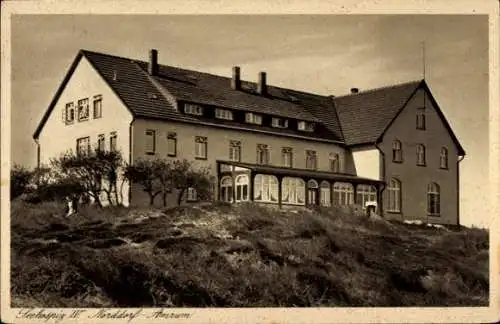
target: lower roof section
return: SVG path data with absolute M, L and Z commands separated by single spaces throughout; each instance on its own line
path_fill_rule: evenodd
M 359 177 L 355 175 L 346 174 L 322 171 L 318 171 L 306 169 L 291 168 L 257 164 L 246 163 L 233 161 L 217 160 L 218 170 L 220 170 L 220 166 L 225 165 L 251 170 L 256 173 L 263 174 L 284 176 L 306 178 L 318 180 L 325 180 L 343 182 L 347 182 L 355 184 L 369 184 L 376 185 L 383 184 L 383 181 L 367 178 Z

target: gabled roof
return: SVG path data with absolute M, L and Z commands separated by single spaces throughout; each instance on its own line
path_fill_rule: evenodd
M 365 91 L 337 97 L 332 97 L 342 128 L 345 144 L 351 146 L 369 144 L 373 144 L 380 140 L 391 124 L 405 107 L 408 102 L 415 92 L 420 88 L 424 89 L 432 101 L 440 118 L 444 124 L 458 149 L 459 155 L 465 155 L 465 152 L 451 128 L 445 117 L 434 98 L 425 80 L 418 80 L 409 82 Z
M 201 122 L 199 117 L 183 114 L 174 108 L 175 102 L 184 101 L 281 117 L 314 122 L 322 126 L 322 131 L 309 133 L 288 129 L 279 129 L 268 127 L 267 131 L 277 133 L 335 141 L 343 143 L 343 139 L 338 120 L 335 114 L 330 114 L 325 122 L 322 111 L 334 111 L 328 97 L 271 86 L 267 86 L 267 95 L 263 96 L 256 93 L 256 84 L 242 80 L 241 90 L 232 90 L 230 78 L 170 66 L 160 65 L 156 76 L 149 75 L 147 71 L 147 62 L 139 61 L 85 50 L 81 50 L 77 56 L 36 131 L 34 137 L 38 137 L 41 130 L 61 93 L 82 56 L 86 58 L 136 118 L 166 119 L 197 123 Z M 242 127 L 252 129 L 254 125 L 238 125 Z M 221 121 L 211 120 L 212 124 L 220 124 Z M 232 122 L 222 121 L 225 125 L 229 126 Z
M 345 141 L 347 145 L 372 144 L 379 138 L 392 120 L 405 105 L 409 99 L 419 86 L 422 81 L 415 81 L 392 86 L 369 90 L 357 93 L 336 97 L 332 97 L 341 123 Z
M 366 144 L 373 144 L 379 140 L 418 88 L 422 86 L 430 93 L 425 81 L 421 80 L 375 89 L 338 97 L 320 95 L 267 85 L 267 95 L 263 96 L 256 93 L 256 84 L 242 80 L 240 90 L 232 90 L 230 78 L 159 64 L 158 73 L 153 76 L 149 75 L 146 62 L 84 50 L 80 50 L 72 64 L 36 130 L 33 136 L 37 138 L 71 76 L 78 65 L 82 57 L 86 58 L 97 72 L 126 106 L 135 118 L 161 119 L 245 129 L 251 131 L 262 131 L 279 135 L 294 136 L 313 140 L 334 142 L 350 146 Z M 318 126 L 315 132 L 303 132 L 293 129 L 284 129 L 213 119 L 208 120 L 179 112 L 176 108 L 177 103 L 182 101 L 287 118 L 315 122 Z M 464 151 L 436 103 L 438 113 L 456 144 L 460 153 Z M 430 98 L 435 102 L 431 94 Z

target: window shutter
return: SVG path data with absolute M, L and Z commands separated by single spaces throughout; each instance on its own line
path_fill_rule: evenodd
M 65 123 L 66 123 L 66 109 L 65 105 L 62 109 L 62 122 Z

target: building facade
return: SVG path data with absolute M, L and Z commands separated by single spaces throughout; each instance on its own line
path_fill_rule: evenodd
M 95 147 L 120 150 L 128 163 L 145 158 L 187 159 L 196 166 L 209 168 L 216 179 L 213 188 L 214 199 L 230 202 L 253 201 L 281 206 L 320 205 L 358 205 L 364 207 L 375 202 L 381 215 L 388 218 L 405 219 L 420 219 L 434 223 L 457 224 L 459 220 L 458 163 L 465 154 L 424 80 L 360 92 L 355 89 L 346 96 L 324 96 L 267 85 L 265 72 L 261 72 L 257 83 L 242 81 L 240 67 L 233 67 L 231 78 L 182 69 L 158 64 L 157 52 L 151 49 L 149 63 L 82 50 L 78 54 L 34 134 L 38 147 L 38 162 L 45 165 L 52 158 L 70 149 L 79 152 Z M 124 206 L 150 203 L 147 195 L 140 187 L 125 182 L 122 192 Z M 196 201 L 196 190 L 190 189 L 185 194 L 184 201 Z M 168 196 L 170 206 L 176 201 L 176 191 Z

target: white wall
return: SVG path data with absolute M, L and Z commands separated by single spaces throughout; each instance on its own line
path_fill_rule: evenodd
M 380 167 L 380 153 L 377 148 L 370 147 L 366 147 L 368 148 L 354 149 L 352 151 L 353 159 L 357 174 L 357 176 L 362 177 L 378 180 L 381 180 Z
M 117 132 L 117 148 L 122 152 L 124 159 L 128 162 L 129 154 L 129 127 L 132 120 L 132 115 L 103 79 L 91 65 L 86 58 L 82 58 L 58 100 L 39 137 L 40 149 L 40 164 L 48 164 L 51 158 L 56 157 L 69 150 L 76 151 L 76 139 L 89 136 L 92 147 L 96 145 L 99 134 L 104 134 L 106 149 L 109 149 L 109 138 L 111 132 Z M 63 119 L 63 112 L 67 103 L 73 101 L 76 108 L 78 99 L 89 98 L 90 109 L 88 120 L 79 122 L 76 117 L 73 124 L 66 125 Z M 102 95 L 102 118 L 93 119 L 92 103 L 94 95 Z M 128 185 L 124 185 L 123 193 L 124 203 L 128 205 Z

